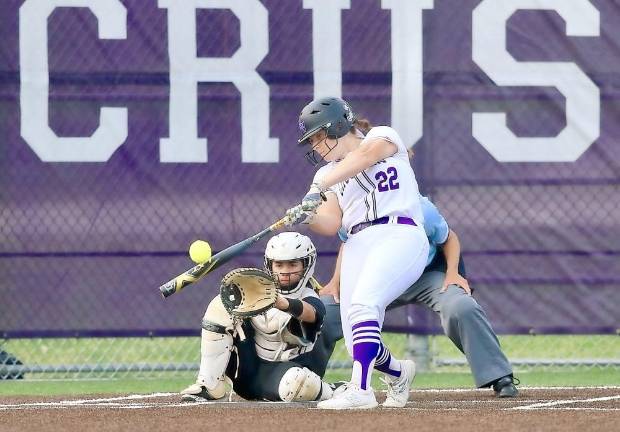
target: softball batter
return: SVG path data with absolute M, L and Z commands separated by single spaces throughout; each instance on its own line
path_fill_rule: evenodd
M 433 203 L 427 197 L 420 197 L 425 220 L 424 226 L 430 245 L 429 254 L 426 267 L 421 277 L 397 299 L 388 306 L 388 310 L 399 306 L 418 303 L 424 305 L 438 314 L 445 333 L 460 351 L 464 353 L 470 366 L 477 387 L 483 388 L 492 387 L 497 397 L 504 398 L 516 397 L 518 393 L 515 383 L 520 382 L 513 375 L 512 367 L 502 350 L 498 339 L 482 307 L 472 296 L 473 289 L 469 287 L 462 258 L 459 238 Z M 339 255 L 333 277 L 321 290 L 321 299 L 325 302 L 326 312 L 319 347 L 315 347 L 314 352 L 324 357 L 322 363 L 326 366 L 337 341 L 343 338 L 339 307 L 337 303 L 340 283 L 340 255 Z M 341 240 L 346 241 L 346 235 L 341 235 Z
M 423 227 L 423 219 L 417 182 L 409 161 L 406 147 L 394 129 L 384 126 L 372 128 L 365 136 L 356 127 L 356 119 L 349 105 L 339 98 L 322 98 L 313 101 L 302 109 L 299 119 L 299 127 L 301 131 L 300 146 L 306 150 L 306 158 L 316 166 L 321 159 L 329 163 L 318 170 L 309 191 L 300 204 L 287 212 L 291 223 L 308 223 L 313 231 L 327 235 L 336 235 L 341 225 L 346 229 L 349 239 L 343 248 L 340 292 L 342 327 L 347 348 L 353 359 L 353 368 L 351 381 L 344 390 L 336 392 L 332 398 L 318 404 L 317 408 L 328 409 L 374 408 L 378 404 L 370 384 L 373 367 L 389 375 L 386 407 L 400 407 L 405 405 L 409 396 L 409 388 L 414 375 L 414 363 L 409 360 L 402 361 L 394 358 L 381 340 L 381 331 L 386 307 L 419 278 L 426 264 L 429 246 Z

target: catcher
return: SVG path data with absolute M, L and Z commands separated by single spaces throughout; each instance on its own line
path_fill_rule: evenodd
M 237 269 L 227 274 L 222 280 L 219 296 L 215 297 L 208 306 L 202 321 L 201 352 L 200 370 L 196 382 L 181 392 L 183 401 L 220 400 L 226 395 L 228 381 L 237 394 L 247 400 L 290 401 L 317 401 L 331 398 L 333 390 L 316 372 L 323 373 L 324 366 L 320 360 L 313 357 L 311 352 L 320 333 L 326 309 L 312 286 L 317 254 L 315 247 L 309 238 L 296 232 L 284 232 L 270 239 L 266 247 L 264 262 L 265 272 L 258 269 Z

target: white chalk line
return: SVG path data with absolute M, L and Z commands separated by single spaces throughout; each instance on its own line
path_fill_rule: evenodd
M 134 404 L 112 403 L 71 404 L 53 403 L 35 406 L 29 406 L 16 404 L 12 406 L 0 406 L 0 411 L 18 410 L 51 409 L 101 408 L 106 409 L 137 409 L 162 408 L 196 407 L 202 405 L 206 405 L 216 403 L 213 401 L 204 401 L 206 402 L 180 403 L 150 403 Z M 218 402 L 221 404 L 228 404 L 225 402 Z
M 592 408 L 584 407 L 550 407 L 548 408 L 534 409 L 530 411 L 620 411 L 620 408 L 600 408 L 590 407 Z M 423 411 L 437 412 L 438 411 L 455 411 L 472 412 L 472 408 L 462 408 L 458 407 L 444 408 L 432 408 L 410 407 L 406 407 L 402 408 L 393 408 L 400 410 Z M 508 409 L 503 409 L 500 411 L 505 411 Z
M 53 402 L 39 402 L 8 404 L 0 404 L 0 411 L 32 409 L 36 408 L 53 409 L 94 407 L 103 408 L 126 409 L 169 408 L 183 407 L 188 408 L 203 405 L 234 405 L 238 406 L 239 402 L 215 401 L 209 401 L 169 403 L 159 403 L 155 402 L 135 404 L 131 403 L 125 404 L 116 402 L 121 401 L 128 401 L 178 396 L 178 393 L 161 392 L 149 394 L 136 394 L 124 396 L 88 399 L 68 400 Z M 504 410 L 559 409 L 554 407 L 560 405 L 620 399 L 620 395 L 578 400 L 564 400 L 544 402 L 540 399 L 517 400 L 521 402 L 536 402 L 531 404 L 516 407 L 504 408 Z M 537 390 L 620 390 L 620 386 L 559 387 L 524 387 L 520 389 Z M 489 389 L 461 389 L 414 389 L 411 393 L 468 393 L 489 392 Z M 496 400 L 478 400 L 460 401 L 449 400 L 445 401 L 430 401 L 434 403 L 464 403 L 495 404 Z M 427 410 L 469 410 L 472 408 L 460 408 L 456 407 L 444 408 L 428 408 L 412 407 L 406 409 Z M 281 405 L 287 403 L 281 402 L 254 402 L 254 404 L 277 404 Z M 593 410 L 594 408 L 574 408 L 570 410 Z M 615 408 L 600 408 L 599 410 L 619 410 Z
M 125 409 L 129 410 L 163 408 L 186 408 L 197 407 L 197 405 L 206 405 L 213 404 L 213 402 L 195 403 L 189 404 L 185 403 L 171 404 L 130 404 L 114 406 L 104 405 L 63 405 L 40 407 L 36 409 L 53 410 L 63 410 L 79 408 L 95 407 L 101 409 Z M 620 411 L 620 408 L 568 407 L 546 407 L 548 408 L 533 409 L 530 411 Z M 405 407 L 396 409 L 416 411 L 428 411 L 432 412 L 443 411 L 454 411 L 471 412 L 472 408 L 459 408 L 455 407 L 437 408 Z M 0 407 L 0 411 L 13 411 L 34 410 L 36 407 L 26 407 L 17 406 L 10 408 L 4 408 Z M 219 402 L 220 405 L 227 403 Z M 393 409 L 385 409 L 388 411 Z
M 240 403 L 250 403 L 259 405 L 270 404 L 282 405 L 286 404 L 293 406 L 295 405 L 285 402 L 249 401 L 236 402 L 222 401 L 203 401 L 193 402 L 163 403 L 153 402 L 141 404 L 127 404 L 117 403 L 114 401 L 148 399 L 152 399 L 160 397 L 179 396 L 179 393 L 154 393 L 146 395 L 132 395 L 109 398 L 91 399 L 66 400 L 55 402 L 33 402 L 10 404 L 0 404 L 0 409 L 50 408 L 58 407 L 62 408 L 91 407 L 95 406 L 100 407 L 136 407 L 140 406 L 145 407 L 155 407 L 178 406 L 190 407 L 200 405 L 237 405 Z M 472 400 L 463 401 L 447 400 L 442 400 L 424 401 L 436 404 L 472 403 L 479 404 L 496 404 L 500 401 L 496 399 L 484 400 Z M 547 399 L 520 399 L 520 402 L 529 402 L 536 403 L 545 401 Z M 298 406 L 310 404 L 297 403 Z
M 74 404 L 80 404 L 94 402 L 108 402 L 124 400 L 134 400 L 154 398 L 163 397 L 167 397 L 171 396 L 178 395 L 178 393 L 154 393 L 150 394 L 137 394 L 124 396 L 104 398 L 90 399 L 75 400 L 63 401 L 62 402 Z
M 554 407 L 550 408 L 546 408 L 546 410 L 553 411 L 620 411 L 620 408 L 610 408 L 590 407 Z
M 137 400 L 171 396 L 179 394 L 177 393 L 154 393 L 152 394 L 138 394 L 125 396 L 105 398 L 73 400 L 66 400 L 55 402 L 38 402 L 14 404 L 0 404 L 0 408 L 17 406 L 32 407 L 64 405 L 71 406 L 76 405 L 93 404 L 107 402 L 126 400 Z
M 521 390 L 547 390 L 551 391 L 556 390 L 620 390 L 620 386 L 596 386 L 570 387 L 552 387 L 530 386 L 517 386 Z M 482 388 L 470 389 L 456 388 L 452 389 L 448 388 L 440 389 L 414 389 L 412 389 L 413 394 L 417 392 L 426 393 L 456 393 L 479 392 L 489 392 L 489 388 Z
M 180 396 L 180 393 L 154 393 L 150 394 L 139 394 L 115 397 L 90 399 L 65 400 L 54 402 L 39 402 L 8 404 L 0 404 L 0 411 L 13 410 L 36 409 L 54 409 L 77 408 L 87 408 L 91 407 L 106 408 L 134 409 L 155 408 L 184 407 L 190 408 L 202 405 L 233 405 L 238 406 L 240 402 L 226 401 L 211 401 L 181 402 L 160 402 L 140 403 L 136 404 L 132 403 L 118 403 L 118 401 L 126 401 L 146 399 L 151 399 L 175 396 Z M 281 402 L 251 401 L 252 405 L 266 405 L 264 404 L 277 405 L 302 406 L 301 403 L 293 404 Z M 243 403 L 249 403 L 245 401 Z
M 581 403 L 599 402 L 620 399 L 620 395 L 616 395 L 612 396 L 600 397 L 595 398 L 581 399 L 559 400 L 554 401 L 537 403 L 526 405 L 516 406 L 518 407 L 505 408 L 508 410 L 527 410 L 545 408 L 549 408 L 554 407 L 560 405 L 567 405 Z

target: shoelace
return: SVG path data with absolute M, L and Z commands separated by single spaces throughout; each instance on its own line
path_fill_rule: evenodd
M 520 379 L 517 378 L 513 376 L 514 377 L 511 377 L 512 384 L 516 386 L 520 385 Z M 497 384 L 494 384 L 493 386 L 493 390 L 498 391 L 500 390 L 497 388 Z
M 387 385 L 388 389 L 388 395 L 391 393 L 400 393 L 404 392 L 407 386 L 407 380 L 404 374 L 394 380 L 390 379 L 386 377 L 380 377 L 380 380 Z
M 334 398 L 354 399 L 356 390 L 361 392 L 360 387 L 352 383 L 348 382 L 347 383 L 340 385 L 334 393 Z
M 341 398 L 343 394 L 347 392 L 349 388 L 350 383 L 346 383 L 342 384 L 335 388 L 333 394 L 332 398 Z
M 333 391 L 334 396 L 338 395 L 343 392 L 346 391 L 350 382 L 344 381 L 337 381 L 337 382 L 329 384 Z

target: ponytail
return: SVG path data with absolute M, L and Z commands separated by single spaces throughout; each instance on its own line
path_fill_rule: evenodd
M 355 133 L 356 130 L 358 130 L 364 134 L 365 136 L 372 128 L 373 127 L 369 120 L 365 118 L 356 118 L 351 128 L 351 132 Z

